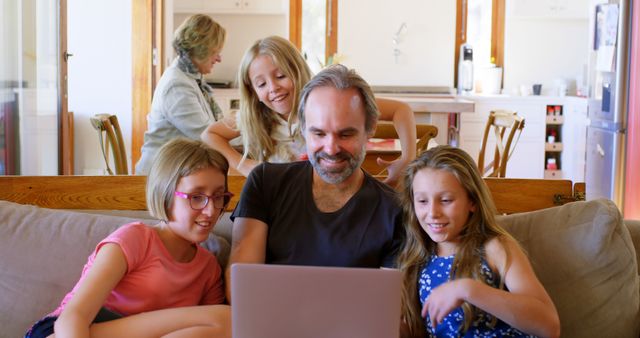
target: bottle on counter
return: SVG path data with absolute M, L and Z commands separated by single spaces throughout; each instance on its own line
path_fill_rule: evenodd
M 473 89 L 473 51 L 471 45 L 465 43 L 460 46 L 460 54 L 458 66 L 458 71 L 457 94 L 466 94 L 470 93 Z

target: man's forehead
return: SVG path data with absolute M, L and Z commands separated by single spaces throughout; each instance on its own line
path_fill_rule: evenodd
M 358 90 L 354 88 L 340 89 L 330 86 L 325 86 L 321 87 L 317 87 L 310 92 L 307 101 L 307 107 L 315 108 L 316 105 L 347 108 L 353 111 L 363 109 L 363 102 Z

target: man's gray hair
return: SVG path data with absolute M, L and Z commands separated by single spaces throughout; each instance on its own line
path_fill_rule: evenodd
M 354 88 L 358 91 L 364 104 L 365 114 L 365 129 L 367 133 L 371 132 L 377 121 L 379 113 L 372 90 L 366 81 L 352 69 L 349 69 L 343 65 L 337 64 L 325 68 L 312 78 L 303 88 L 301 94 L 298 115 L 302 129 L 305 129 L 305 114 L 306 102 L 313 89 L 320 87 L 332 87 L 342 90 Z

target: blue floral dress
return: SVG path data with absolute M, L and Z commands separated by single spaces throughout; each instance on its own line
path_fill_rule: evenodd
M 439 257 L 436 255 L 432 255 L 430 260 L 426 263 L 419 276 L 418 283 L 418 290 L 420 302 L 423 305 L 433 289 L 448 281 L 452 263 L 455 256 Z M 523 333 L 498 319 L 494 327 L 489 326 L 494 317 L 487 313 L 480 311 L 475 321 L 463 337 L 534 337 Z M 443 321 L 435 329 L 432 327 L 428 315 L 425 320 L 425 325 L 427 329 L 427 336 L 432 337 L 461 337 L 459 330 L 462 326 L 463 322 L 463 312 L 460 306 L 446 316 Z M 489 267 L 485 260 L 482 260 L 481 272 L 488 281 L 490 285 L 497 288 L 499 281 L 497 277 Z

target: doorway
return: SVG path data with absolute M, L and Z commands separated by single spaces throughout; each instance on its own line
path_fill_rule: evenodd
M 63 119 L 67 121 L 66 76 L 66 39 L 60 37 L 66 35 L 66 0 L 26 0 L 22 1 L 1 1 L 0 21 L 3 29 L 0 35 L 0 49 L 2 53 L 0 60 L 0 175 L 57 175 L 69 171 L 68 162 L 61 158 L 65 152 L 61 150 L 63 144 L 69 144 L 65 133 L 61 131 Z

